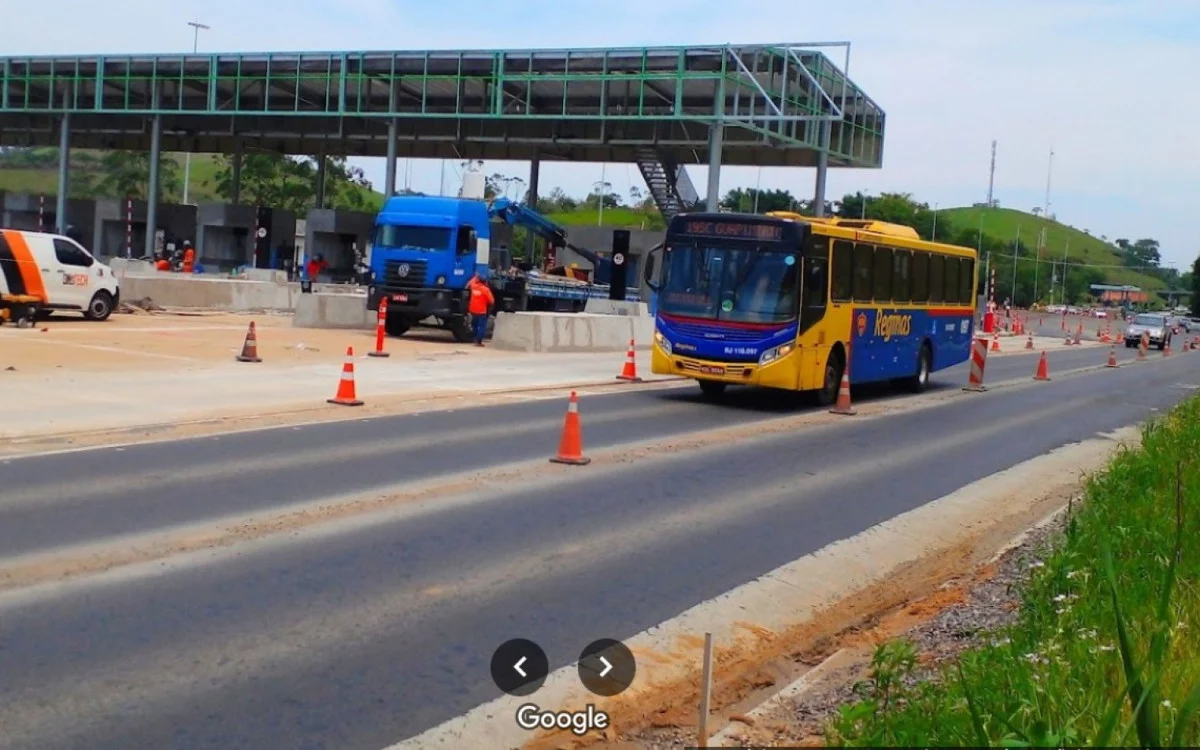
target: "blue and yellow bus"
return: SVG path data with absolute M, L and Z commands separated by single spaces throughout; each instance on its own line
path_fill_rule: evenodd
M 705 395 L 718 396 L 730 383 L 816 393 L 823 406 L 834 402 L 847 362 L 852 385 L 887 380 L 903 381 L 918 393 L 928 385 L 930 373 L 968 360 L 973 333 L 976 287 L 976 253 L 973 249 L 923 241 L 912 228 L 879 222 L 817 218 L 779 212 L 763 215 L 700 213 L 675 216 L 668 227 L 654 290 L 658 294 L 651 371 L 696 379 Z

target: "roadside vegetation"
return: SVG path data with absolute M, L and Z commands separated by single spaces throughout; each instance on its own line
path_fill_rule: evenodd
M 1106 470 L 1088 480 L 1082 502 L 1070 508 L 1064 536 L 1042 560 L 1033 562 L 1016 623 L 929 672 L 910 643 L 898 640 L 879 647 L 874 656 L 870 678 L 856 687 L 858 701 L 844 706 L 825 733 L 831 746 L 1145 746 L 1200 746 L 1200 549 L 1194 544 L 1200 523 L 1200 398 L 1193 397 L 1145 428 L 1141 448 L 1121 451 Z

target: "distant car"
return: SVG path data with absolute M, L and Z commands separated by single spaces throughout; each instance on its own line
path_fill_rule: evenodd
M 1144 333 L 1148 338 L 1151 345 L 1162 351 L 1168 345 L 1171 339 L 1171 331 L 1167 315 L 1143 313 L 1136 315 L 1126 328 L 1124 338 L 1126 347 L 1131 348 L 1139 345 Z
M 1195 333 L 1200 332 L 1200 318 L 1192 317 L 1181 317 L 1179 320 L 1179 325 L 1182 330 L 1187 333 Z
M 1092 316 L 1096 318 L 1103 319 L 1107 318 L 1108 314 L 1105 310 L 1099 309 L 1095 309 L 1091 311 Z

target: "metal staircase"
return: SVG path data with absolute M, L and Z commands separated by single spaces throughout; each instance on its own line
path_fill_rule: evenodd
M 637 165 L 660 212 L 667 221 L 679 213 L 694 209 L 701 200 L 684 167 L 665 157 L 652 148 L 644 148 L 637 151 Z

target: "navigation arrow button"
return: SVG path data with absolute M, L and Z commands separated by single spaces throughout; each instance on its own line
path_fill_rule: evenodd
M 636 662 L 631 651 L 619 641 L 611 639 L 601 639 L 589 644 L 580 655 L 578 663 L 578 671 L 581 681 L 588 690 L 597 695 L 608 697 L 617 695 L 630 687 L 636 674 Z
M 526 639 L 513 639 L 502 644 L 493 655 L 490 666 L 491 677 L 500 690 L 509 695 L 524 697 L 532 694 L 542 687 L 549 673 L 549 665 L 547 655 L 538 645 Z

